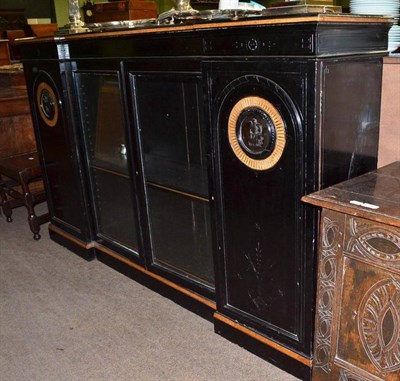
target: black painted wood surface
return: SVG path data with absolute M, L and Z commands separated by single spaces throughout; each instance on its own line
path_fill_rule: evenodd
M 231 340 L 238 332 L 236 342 L 299 377 L 306 379 L 311 375 L 315 288 L 315 247 L 318 217 L 317 212 L 299 201 L 304 195 L 368 171 L 376 167 L 382 61 L 387 45 L 388 21 L 369 19 L 313 16 L 273 20 L 164 26 L 143 30 L 78 35 L 59 39 L 37 39 L 22 44 L 21 48 L 41 156 L 45 172 L 53 230 L 52 237 L 63 244 L 67 239 L 81 256 L 84 249 L 97 253 L 100 260 L 141 280 L 164 293 L 169 286 L 173 291 L 165 294 L 175 300 L 181 291 L 188 309 L 192 298 L 197 312 L 201 303 L 207 310 L 217 308 L 216 330 Z M 255 97 L 270 105 L 281 121 L 280 134 L 267 111 L 254 107 L 241 112 L 236 127 L 229 133 L 231 111 L 242 99 Z M 229 139 L 236 136 L 242 151 L 256 163 L 269 158 L 282 134 L 286 140 L 279 159 L 268 169 L 249 168 L 234 152 Z M 84 76 L 113 77 L 115 95 L 113 101 L 102 104 L 98 86 L 81 88 Z M 47 105 L 47 125 L 40 110 L 42 82 L 49 84 L 56 98 Z M 261 140 L 255 140 L 251 129 L 241 132 L 254 119 L 265 126 Z M 59 108 L 56 126 L 49 126 L 54 118 L 54 108 Z M 96 144 L 106 148 L 96 157 Z

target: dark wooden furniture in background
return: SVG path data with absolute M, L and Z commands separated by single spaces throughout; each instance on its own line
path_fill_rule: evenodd
M 6 65 L 10 64 L 13 59 L 13 50 L 10 46 L 10 38 L 13 38 L 12 34 L 14 30 L 20 30 L 25 26 L 26 22 L 23 9 L 0 9 L 0 65 Z M 11 32 L 10 37 L 7 34 L 7 32 Z
M 33 234 L 33 238 L 38 241 L 41 237 L 39 233 L 41 224 L 49 221 L 49 214 L 45 213 L 41 215 L 37 215 L 35 211 L 36 204 L 46 201 L 46 195 L 44 189 L 40 164 L 37 152 L 25 153 L 27 154 L 18 155 L 0 159 L 0 199 L 3 212 L 8 222 L 12 222 L 12 209 L 23 206 L 27 209 L 29 226 Z
M 51 23 L 49 24 L 29 24 L 24 28 L 26 36 L 33 37 L 44 37 L 53 36 L 57 30 L 59 26 L 55 23 Z
M 19 87 L 1 86 L 0 91 L 0 158 L 2 158 L 35 151 L 36 147 L 35 139 L 27 92 L 26 87 Z M 7 81 L 13 81 L 13 79 L 4 74 L 3 84 Z M 0 82 L 2 75 L 0 72 Z
M 28 214 L 28 222 L 36 240 L 40 238 L 39 232 L 41 224 L 49 220 L 49 215 L 37 216 L 34 209 L 35 205 L 46 200 L 40 165 L 36 151 L 36 143 L 23 71 L 21 63 L 7 66 L 0 67 L 0 205 L 8 222 L 12 221 L 12 209 L 21 206 L 26 206 Z
M 11 63 L 9 61 L 16 62 L 21 58 L 17 47 L 14 42 L 17 38 L 30 37 L 50 36 L 54 35 L 57 28 L 57 23 L 43 24 L 27 24 L 27 22 L 24 9 L 0 9 L 0 39 L 8 40 L 8 62 L 2 62 L 2 58 L 5 59 L 6 57 L 5 49 L 6 41 L 0 41 L 0 66 Z
M 15 44 L 15 40 L 22 38 L 29 37 L 40 37 L 53 36 L 58 29 L 58 25 L 55 23 L 48 24 L 26 24 L 23 29 L 7 30 L 5 34 L 9 42 L 9 46 L 11 58 L 12 62 L 17 62 L 20 60 L 20 56 L 19 47 Z
M 26 24 L 25 11 L 24 9 L 4 9 L 0 8 L 0 38 L 5 38 L 5 31 L 10 30 L 23 29 Z
M 287 17 L 235 20 L 155 26 L 120 31 L 28 40 L 20 46 L 32 105 L 32 112 L 49 200 L 51 238 L 89 260 L 94 257 L 212 320 L 218 333 L 303 379 L 309 379 L 311 374 L 316 277 L 316 245 L 318 214 L 314 208 L 300 203 L 301 196 L 376 168 L 378 144 L 382 59 L 387 47 L 387 33 L 391 25 L 388 19 L 345 15 L 312 14 Z
M 11 59 L 9 47 L 9 40 L 7 39 L 0 39 L 0 66 L 4 65 L 8 65 L 11 63 Z
M 111 21 L 133 20 L 138 19 L 143 19 L 156 18 L 158 14 L 157 11 L 157 2 L 150 0 L 127 0 L 125 1 L 100 2 L 92 3 L 86 3 L 83 7 L 84 19 L 85 23 L 95 23 Z
M 331 187 L 303 198 L 304 201 L 322 208 L 319 249 L 319 264 L 317 293 L 313 380 L 317 381 L 338 380 L 377 380 L 396 381 L 400 379 L 400 162 L 395 162 L 378 170 Z
M 19 48 L 15 46 L 14 41 L 18 38 L 22 38 L 26 37 L 24 30 L 20 29 L 16 29 L 14 30 L 6 30 L 5 33 L 7 39 L 9 44 L 10 54 L 12 61 L 17 61 L 20 59 L 20 55 L 18 49 Z
M 10 63 L 10 61 L 17 60 L 19 56 L 17 51 L 14 52 L 14 48 L 13 44 L 14 36 L 20 36 L 20 31 L 24 31 L 23 30 L 26 24 L 25 12 L 24 9 L 4 9 L 0 8 L 0 39 L 8 40 L 7 43 L 4 40 L 1 44 L 0 51 L 3 49 L 8 49 L 9 62 L 3 62 L 2 64 L 5 65 Z M 1 65 L 1 58 L 2 54 L 0 52 L 0 65 Z M 4 46 L 8 44 L 7 48 Z

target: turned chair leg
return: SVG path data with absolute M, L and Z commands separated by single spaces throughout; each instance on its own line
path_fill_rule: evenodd
M 1 175 L 0 176 L 0 198 L 2 209 L 3 212 L 6 217 L 6 221 L 10 223 L 11 221 L 12 223 L 12 210 L 11 206 L 4 189 L 5 185 L 4 181 Z
M 20 182 L 22 187 L 24 200 L 24 204 L 27 210 L 28 214 L 28 222 L 31 230 L 34 235 L 33 236 L 34 240 L 38 240 L 42 237 L 39 233 L 40 229 L 40 225 L 37 217 L 34 210 L 34 199 L 30 191 L 28 182 L 29 180 L 22 175 L 20 177 Z
M 12 221 L 12 209 L 22 206 L 25 206 L 28 215 L 27 218 L 29 226 L 35 240 L 39 240 L 41 237 L 39 233 L 41 224 L 49 221 L 49 214 L 45 213 L 38 216 L 35 212 L 35 205 L 46 201 L 46 195 L 44 191 L 38 154 L 33 152 L 0 159 L 0 206 L 9 223 Z
M 9 224 L 10 223 L 13 221 L 12 216 L 12 208 L 10 206 L 8 201 L 3 203 L 2 210 L 4 214 L 6 216 L 6 220 Z

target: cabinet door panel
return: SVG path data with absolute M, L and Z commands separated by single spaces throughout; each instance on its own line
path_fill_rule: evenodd
M 154 255 L 153 260 L 157 264 L 179 272 L 212 286 L 214 285 L 213 263 L 211 255 L 211 239 L 209 205 L 203 201 L 189 198 L 183 198 L 178 194 L 155 188 L 148 187 L 148 195 L 149 213 L 151 224 L 153 251 Z
M 95 206 L 96 233 L 98 237 L 109 242 L 118 243 L 137 251 L 138 245 L 137 229 L 133 199 L 133 189 L 128 168 L 127 146 L 125 137 L 124 120 L 120 87 L 117 73 L 76 72 L 75 76 L 79 102 L 81 121 L 86 147 L 93 202 Z
M 134 81 L 137 112 L 141 137 L 142 152 L 146 174 L 146 181 L 152 182 L 193 194 L 208 197 L 207 167 L 205 149 L 206 151 L 201 108 L 201 88 L 198 77 L 183 75 L 179 76 L 159 75 L 135 75 Z
M 304 224 L 305 211 L 300 201 L 306 184 L 305 159 L 305 119 L 308 99 L 303 90 L 308 86 L 308 66 L 299 64 L 295 66 L 284 61 L 271 63 L 249 62 L 211 62 L 204 65 L 208 79 L 213 140 L 215 153 L 216 203 L 218 246 L 214 249 L 218 254 L 219 295 L 218 310 L 225 316 L 289 346 L 309 353 L 310 345 L 307 335 L 312 324 L 312 296 L 305 297 L 312 284 L 313 259 L 305 252 L 304 247 L 313 247 Z
M 214 281 L 209 207 L 207 161 L 204 129 L 201 79 L 198 75 L 183 73 L 131 73 L 131 83 L 134 94 L 134 105 L 142 159 L 147 212 L 149 223 L 149 236 L 151 251 L 150 265 L 196 284 L 209 290 L 214 287 Z
M 84 191 L 83 181 L 80 175 L 78 154 L 76 148 L 76 135 L 71 120 L 68 116 L 70 111 L 70 104 L 62 90 L 65 85 L 66 75 L 58 63 L 45 61 L 29 64 L 26 68 L 26 74 L 27 82 L 32 84 L 32 91 L 30 95 L 32 102 L 35 127 L 37 129 L 38 149 L 41 153 L 49 209 L 52 223 L 58 226 L 62 226 L 67 232 L 87 241 L 91 241 Z M 71 197 L 72 193 L 75 197 Z
M 220 109 L 218 123 L 222 193 L 223 224 L 225 243 L 226 303 L 229 307 L 250 315 L 263 325 L 267 324 L 272 328 L 276 327 L 293 335 L 298 335 L 297 299 L 299 295 L 298 278 L 300 249 L 298 242 L 301 230 L 300 220 L 301 208 L 299 203 L 301 182 L 297 165 L 302 159 L 298 157 L 299 139 L 297 128 L 283 102 L 268 87 L 260 88 L 254 93 L 273 104 L 283 120 L 285 141 L 283 152 L 277 163 L 267 170 L 251 168 L 236 157 L 229 136 L 229 117 L 234 106 L 242 99 L 252 95 L 252 89 L 257 79 L 261 83 L 261 79 L 254 78 L 246 85 L 240 84 L 238 88 L 229 93 Z M 250 132 L 248 138 L 243 131 L 242 140 L 247 139 L 252 150 Z M 256 112 L 247 120 L 265 116 Z M 242 114 L 248 113 L 249 108 L 245 105 Z M 276 140 L 274 149 L 280 144 Z M 274 130 L 270 135 L 280 133 Z M 260 138 L 266 140 L 268 136 Z M 253 108 L 258 111 L 258 106 Z
M 98 234 L 104 239 L 126 245 L 138 252 L 138 240 L 135 225 L 136 227 L 133 213 L 134 207 L 132 202 L 132 198 L 130 181 L 128 177 L 116 176 L 112 173 L 94 167 L 92 175 L 93 186 L 96 190 L 95 195 L 97 218 Z

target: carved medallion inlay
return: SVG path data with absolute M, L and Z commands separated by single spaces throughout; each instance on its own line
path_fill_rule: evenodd
M 400 370 L 400 278 L 391 277 L 383 280 L 373 285 L 364 296 L 359 308 L 358 329 L 362 344 L 370 360 L 379 371 L 388 372 L 392 372 Z
M 234 153 L 239 160 L 247 166 L 256 170 L 265 170 L 271 168 L 278 162 L 282 155 L 286 144 L 286 134 L 283 120 L 277 109 L 269 102 L 265 99 L 255 96 L 251 96 L 243 98 L 235 104 L 230 113 L 228 121 L 228 136 L 230 144 Z
M 57 101 L 57 97 L 54 91 L 49 84 L 45 82 L 41 82 L 38 86 L 36 90 L 36 101 L 38 108 L 39 113 L 43 121 L 50 127 L 54 127 L 58 121 L 58 117 L 59 111 Z

